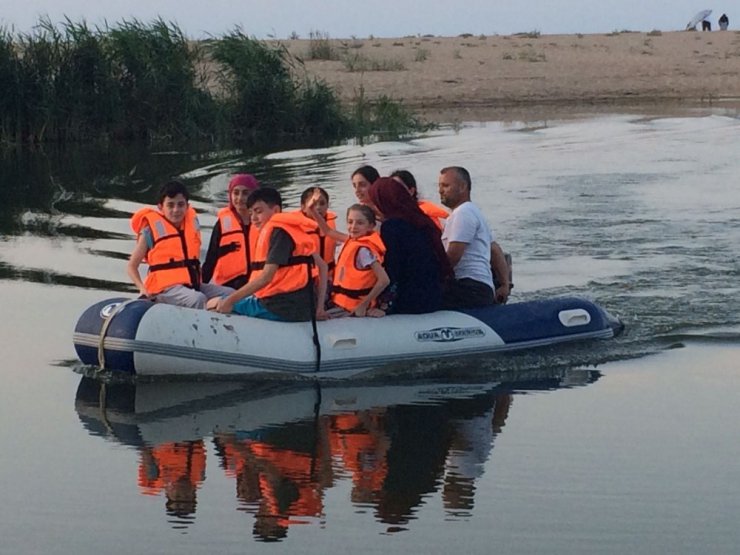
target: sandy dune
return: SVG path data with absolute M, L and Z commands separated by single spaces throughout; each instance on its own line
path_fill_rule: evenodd
M 409 37 L 397 39 L 333 39 L 329 41 L 339 60 L 309 60 L 309 40 L 282 41 L 290 51 L 304 60 L 306 71 L 337 88 L 345 101 L 350 101 L 362 92 L 369 100 L 384 94 L 397 99 L 432 119 L 450 119 L 450 113 L 461 119 L 484 113 L 494 115 L 498 112 L 546 107 L 550 110 L 583 110 L 592 107 L 655 105 L 740 105 L 740 32 L 665 32 L 654 31 L 582 35 L 556 35 L 472 36 L 449 38 L 427 37 Z

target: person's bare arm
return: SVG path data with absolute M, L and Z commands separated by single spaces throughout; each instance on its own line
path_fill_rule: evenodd
M 499 285 L 495 292 L 495 297 L 497 303 L 504 304 L 507 302 L 511 287 L 509 276 L 509 268 L 503 251 L 496 241 L 491 242 L 491 266 L 496 278 L 496 281 Z
M 134 248 L 127 264 L 127 274 L 139 291 L 141 295 L 148 296 L 148 292 L 139 272 L 139 267 L 145 258 L 148 251 L 147 243 L 144 234 L 139 234 Z
M 452 268 L 456 267 L 463 255 L 467 246 L 467 243 L 452 241 L 448 243 L 447 251 L 446 252 Z
M 357 317 L 368 316 L 379 317 L 385 314 L 382 310 L 378 310 L 367 309 L 370 305 L 383 291 L 390 283 L 390 278 L 380 262 L 375 259 L 371 267 L 377 279 L 375 284 L 371 290 L 353 312 Z
M 313 204 L 308 204 L 307 209 L 312 219 L 313 219 L 317 222 L 320 231 L 322 235 L 327 236 L 340 242 L 346 242 L 348 238 L 348 235 L 330 227 L 323 216 L 316 210 Z
M 325 308 L 325 304 L 328 276 L 328 266 L 324 260 L 320 257 L 318 253 L 313 253 L 314 262 L 318 270 L 318 278 L 319 282 L 318 285 L 316 309 L 316 320 L 324 320 L 328 318 Z
M 235 303 L 257 292 L 262 289 L 270 283 L 274 277 L 279 267 L 278 264 L 266 263 L 263 269 L 258 276 L 226 297 L 215 297 L 209 300 L 207 304 L 207 308 L 222 313 L 231 313 Z

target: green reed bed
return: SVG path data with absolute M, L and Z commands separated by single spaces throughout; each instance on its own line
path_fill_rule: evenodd
M 251 143 L 265 148 L 290 140 L 315 143 L 334 141 L 366 132 L 369 117 L 356 122 L 356 108 L 342 106 L 335 91 L 323 82 L 308 78 L 301 61 L 290 55 L 285 47 L 252 39 L 238 30 L 203 43 L 190 42 L 175 24 L 158 19 L 150 23 L 132 20 L 101 28 L 67 20 L 58 26 L 43 18 L 31 33 L 14 33 L 0 27 L 0 143 L 6 145 L 131 140 L 153 143 L 179 143 L 205 139 L 213 143 Z M 398 121 L 412 121 L 405 114 Z M 399 104 L 397 113 L 406 114 Z

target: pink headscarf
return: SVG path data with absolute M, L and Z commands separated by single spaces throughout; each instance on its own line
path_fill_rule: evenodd
M 255 190 L 260 187 L 260 183 L 253 175 L 249 174 L 235 174 L 229 182 L 228 187 L 228 194 L 230 195 L 234 188 L 238 186 L 246 187 L 250 192 Z
M 368 191 L 368 198 L 382 215 L 384 220 L 396 218 L 404 220 L 414 227 L 424 231 L 428 237 L 433 250 L 442 270 L 442 276 L 447 277 L 454 275 L 441 239 L 441 232 L 434 222 L 419 208 L 417 201 L 413 199 L 405 186 L 394 179 L 389 177 L 381 177 L 374 182 Z

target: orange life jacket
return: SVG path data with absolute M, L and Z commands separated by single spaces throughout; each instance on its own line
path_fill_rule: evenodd
M 313 220 L 315 225 L 315 229 L 310 233 L 314 235 L 316 246 L 316 251 L 327 264 L 330 273 L 334 270 L 335 264 L 336 240 L 331 237 L 327 236 L 321 234 L 318 224 Z M 327 211 L 325 218 L 326 223 L 331 229 L 335 230 L 337 217 L 335 213 L 331 211 Z M 317 275 L 317 271 L 314 271 L 314 277 Z M 300 210 L 294 211 L 303 214 Z
M 310 454 L 279 448 L 264 442 L 252 440 L 238 440 L 232 436 L 226 438 L 222 445 L 226 466 L 226 475 L 238 478 L 242 474 L 258 481 L 261 501 L 259 511 L 264 516 L 277 517 L 279 525 L 286 526 L 299 522 L 295 517 L 308 516 L 319 516 L 323 511 L 322 496 L 323 487 L 320 468 L 316 468 L 315 462 Z M 288 480 L 294 485 L 295 489 L 278 488 L 280 481 Z M 285 491 L 295 495 L 286 498 Z M 328 453 L 317 456 L 328 457 Z M 249 499 L 252 503 L 257 499 Z
M 329 434 L 329 441 L 333 458 L 340 458 L 345 468 L 351 473 L 354 487 L 363 499 L 369 499 L 381 493 L 387 473 L 387 453 L 390 442 L 383 437 L 383 414 L 372 411 L 364 411 L 360 413 L 350 413 L 331 416 L 331 426 Z M 365 422 L 372 424 L 373 429 L 367 429 Z
M 418 203 L 419 208 L 429 217 L 430 217 L 437 227 L 441 230 L 443 229 L 442 221 L 449 217 L 449 213 L 444 208 L 429 201 L 425 200 L 419 200 Z
M 274 214 L 260 231 L 255 250 L 252 279 L 256 279 L 263 270 L 269 249 L 272 231 L 277 228 L 281 229 L 288 233 L 293 240 L 295 245 L 292 255 L 287 265 L 279 267 L 271 282 L 254 294 L 258 299 L 296 291 L 303 289 L 309 282 L 310 270 L 306 269 L 308 264 L 309 269 L 313 267 L 313 259 L 312 255 L 316 250 L 315 237 L 311 234 L 317 223 L 299 212 L 289 212 Z
M 253 257 L 259 232 L 255 226 L 248 223 L 244 224 L 238 214 L 230 207 L 224 207 L 218 213 L 218 220 L 220 224 L 221 233 L 218 253 L 212 279 L 213 283 L 222 285 L 238 277 L 244 277 L 248 280 L 251 273 L 250 265 Z
M 158 210 L 148 207 L 138 211 L 131 217 L 131 227 L 138 236 L 147 225 L 151 230 L 153 245 L 147 254 L 145 260 L 150 267 L 144 284 L 149 294 L 155 295 L 174 285 L 185 285 L 197 290 L 200 286 L 200 262 L 201 236 L 196 211 L 190 206 L 179 230 Z
M 378 279 L 371 267 L 361 269 L 356 267 L 356 255 L 361 247 L 367 247 L 382 264 L 385 253 L 385 247 L 378 233 L 373 231 L 371 234 L 355 239 L 350 238 L 344 245 L 338 257 L 331 298 L 334 304 L 350 312 L 354 310 L 370 292 Z
M 143 455 L 139 467 L 138 483 L 141 493 L 147 495 L 156 495 L 172 484 L 184 478 L 195 488 L 205 480 L 206 455 L 203 442 L 199 440 L 179 443 L 166 443 L 150 448 L 148 461 Z

